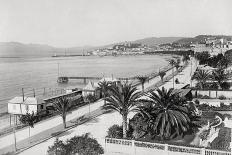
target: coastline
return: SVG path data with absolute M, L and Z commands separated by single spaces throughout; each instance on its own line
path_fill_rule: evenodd
M 35 143 L 38 139 L 39 141 L 40 142 L 32 144 L 34 143 L 28 144 L 27 142 L 25 145 L 24 141 L 27 141 L 28 138 L 23 136 L 24 131 L 25 132 L 28 132 L 26 127 L 24 130 L 24 128 L 17 131 L 17 135 L 24 139 L 19 140 L 18 145 L 19 143 L 24 146 L 25 150 L 22 151 L 24 151 L 28 149 L 28 151 L 34 150 L 30 147 L 32 147 L 36 145 L 40 145 L 40 143 L 47 143 L 47 141 L 53 141 L 54 137 L 49 136 L 45 141 L 40 139 L 38 136 L 38 135 L 43 133 L 43 131 L 48 130 L 51 132 L 50 130 L 52 130 L 49 128 L 53 128 L 51 126 L 47 126 L 44 124 L 51 122 L 55 123 L 54 119 L 60 123 L 56 124 L 57 126 L 61 123 L 59 118 L 56 118 L 59 116 L 54 116 L 56 117 L 53 117 L 48 120 L 44 120 L 43 122 L 40 122 L 34 126 L 36 127 L 32 129 L 36 131 L 32 132 L 35 134 L 31 136 L 34 138 L 33 140 Z M 80 109 L 77 109 L 79 110 L 74 110 L 72 113 L 68 114 L 73 116 L 68 118 L 78 118 L 78 115 L 76 115 Z M 2 151 L 6 149 L 7 150 L 11 150 L 12 152 L 12 147 L 9 147 L 9 145 L 4 143 L 5 147 L 0 148 Z M 11 135 L 13 135 L 9 133 L 8 135 L 4 136 L 3 135 L 0 139 L 4 139 Z M 187 70 L 189 73 L 189 68 L 188 70 L 189 65 L 185 65 L 188 67 L 185 67 L 183 71 L 183 72 Z M 38 127 L 36 126 L 41 126 L 43 123 L 43 128 L 39 129 L 41 130 L 35 129 Z M 170 83 L 165 81 L 164 86 L 165 84 L 165 87 L 169 85 L 169 84 Z M 96 108 L 102 104 L 103 102 L 99 101 L 95 103 L 99 103 L 101 102 L 101 104 L 95 105 L 97 106 Z M 81 128 L 81 126 L 78 126 L 74 128 L 76 131 L 76 128 Z M 117 121 L 119 121 L 121 117 L 117 117 Z M 155 84 L 153 83 L 148 84 L 153 86 Z M 176 76 L 182 76 L 181 74 L 177 74 Z M 82 108 L 81 109 L 86 108 L 88 108 L 88 106 L 86 106 Z M 103 115 L 101 116 L 98 117 L 107 117 Z M 136 86 L 139 88 L 140 88 L 140 85 Z M 77 130 L 80 135 L 79 130 Z M 189 76 L 189 74 L 188 75 L 185 76 Z M 37 147 L 38 146 L 34 147 L 37 148 Z M 71 120 L 66 120 L 69 121 Z M 179 71 L 178 73 L 180 73 Z M 146 86 L 145 88 L 147 88 Z M 93 108 L 92 110 L 94 110 Z M 12 143 L 11 141 L 10 143 Z M 86 130 L 85 131 L 86 133 Z
M 159 79 L 159 77 L 158 72 L 153 72 L 155 73 L 148 73 L 149 77 L 149 79 L 150 83 L 145 83 L 145 85 L 149 84 L 151 86 L 149 87 L 153 86 L 157 86 L 155 85 L 161 81 L 156 79 L 158 78 Z M 2 136 L 10 132 L 12 132 L 12 131 L 8 129 L 11 128 L 8 124 L 8 127 L 7 127 L 0 129 L 0 136 Z M 170 73 L 168 73 L 173 67 L 169 65 L 162 67 L 161 70 L 166 72 L 166 76 L 169 76 Z M 137 80 L 133 80 L 132 84 L 139 89 L 142 87 L 140 87 L 141 85 L 142 84 L 138 81 Z M 9 119 L 9 115 L 6 111 L 4 114 L 3 113 L 1 117 L 0 115 L 0 119 L 5 117 L 5 119 Z M 49 117 L 41 121 L 46 121 L 44 120 L 49 119 L 55 117 L 56 117 L 56 115 Z M 19 129 L 21 129 L 25 127 L 21 127 L 19 123 L 19 127 L 18 125 Z M 152 79 L 153 80 L 156 80 L 154 81 L 153 82 L 152 84 Z M 165 83 L 164 81 L 163 85 Z M 156 82 L 155 81 L 156 81 L 158 81 Z

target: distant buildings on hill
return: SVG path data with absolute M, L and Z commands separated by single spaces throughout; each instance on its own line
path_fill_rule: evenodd
M 143 45 L 139 43 L 124 42 L 124 43 L 113 45 L 112 47 L 106 48 L 97 49 L 89 52 L 88 53 L 92 55 L 105 56 L 112 55 L 110 56 L 125 55 L 140 55 L 145 53 L 143 52 L 147 52 L 153 49 L 145 45 Z
M 200 52 L 207 51 L 211 53 L 211 55 L 216 55 L 220 53 L 224 54 L 226 51 L 232 49 L 232 41 L 231 39 L 219 38 L 213 37 L 210 37 L 206 38 L 204 42 L 195 44 L 191 44 L 192 49 L 196 52 Z
M 208 37 L 204 37 L 206 38 L 193 42 L 189 42 L 183 43 L 177 42 L 162 44 L 150 47 L 146 45 L 139 43 L 124 42 L 124 43 L 112 45 L 111 47 L 105 48 L 96 49 L 89 52 L 88 51 L 88 55 L 107 56 L 128 55 L 135 55 L 152 54 L 157 52 L 160 53 L 163 51 L 167 52 L 168 51 L 187 51 L 191 50 L 195 52 L 200 52 L 207 51 L 211 53 L 212 55 L 216 55 L 219 53 L 223 53 L 227 51 L 228 50 L 232 49 L 232 38 L 227 38 L 210 36 Z

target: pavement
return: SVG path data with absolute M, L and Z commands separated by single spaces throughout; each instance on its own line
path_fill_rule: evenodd
M 120 114 L 116 113 L 105 114 L 98 117 L 89 122 L 76 127 L 71 129 L 65 134 L 58 137 L 62 140 L 68 139 L 76 135 L 80 135 L 90 132 L 93 137 L 97 139 L 100 144 L 104 147 L 104 139 L 107 133 L 108 128 L 114 124 L 121 124 L 122 120 Z M 36 124 L 31 130 L 31 141 L 37 141 L 38 137 L 41 138 L 38 135 L 51 129 L 55 129 L 57 126 L 62 125 L 62 120 L 60 116 L 56 116 L 48 120 L 45 120 Z M 39 155 L 45 155 L 47 151 L 48 147 L 52 145 L 55 139 L 55 136 L 30 148 L 18 154 L 23 155 L 32 155 L 30 154 Z M 13 133 L 8 135 L 7 135 L 0 138 L 0 153 L 3 153 L 3 150 L 14 150 L 14 137 Z M 185 84 L 189 84 L 190 80 L 191 69 L 192 67 L 192 74 L 194 71 L 193 65 L 188 64 L 188 66 L 180 73 L 173 78 L 178 78 L 181 83 Z M 70 121 L 79 117 L 89 112 L 89 106 L 84 106 L 74 111 L 67 115 L 67 121 Z M 17 130 L 16 135 L 17 143 L 25 143 L 28 139 L 28 128 L 23 128 L 25 129 Z M 101 101 L 96 102 L 91 105 L 91 111 L 94 111 L 101 107 L 104 103 L 102 99 Z M 153 85 L 161 79 L 157 77 L 144 84 L 145 88 L 149 87 Z M 173 87 L 172 78 L 163 85 L 166 89 Z M 179 88 L 178 84 L 175 84 L 175 88 Z M 171 70 L 166 74 L 168 75 L 172 72 Z M 141 86 L 138 86 L 138 89 L 141 89 Z M 133 116 L 132 113 L 129 118 Z

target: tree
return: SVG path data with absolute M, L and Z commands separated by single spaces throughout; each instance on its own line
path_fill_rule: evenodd
M 122 115 L 123 125 L 123 138 L 126 138 L 127 136 L 127 117 L 129 113 L 130 112 L 136 109 L 136 107 L 139 103 L 139 98 L 141 95 L 141 94 L 138 90 L 137 92 L 137 88 L 131 86 L 133 85 L 126 83 L 124 84 L 116 86 L 114 84 L 110 89 L 109 93 L 109 97 L 106 98 L 106 104 L 104 105 L 104 109 L 109 110 L 114 110 L 118 112 Z
M 179 95 L 173 92 L 173 89 L 169 89 L 168 92 L 164 87 L 161 89 L 157 89 L 157 91 L 155 92 L 151 92 L 147 95 L 149 99 L 152 104 L 152 111 L 148 112 L 150 116 L 149 124 L 152 131 L 151 131 L 153 135 L 158 135 L 162 140 L 167 139 L 169 139 L 176 136 L 182 135 L 186 132 L 187 132 L 190 126 L 189 125 L 191 122 L 189 114 L 189 110 L 185 105 L 186 101 L 183 99 L 179 97 Z
M 105 81 L 100 81 L 98 84 L 98 89 L 102 92 L 104 101 L 104 104 L 107 102 L 105 101 L 107 92 L 111 85 L 111 82 L 106 81 L 104 80 Z
M 84 100 L 85 98 L 85 102 L 86 100 L 89 104 L 89 115 L 90 113 L 90 103 L 95 102 L 96 101 L 96 97 L 94 95 L 90 94 L 86 95 L 88 96 L 85 96 Z
M 70 100 L 68 98 L 64 97 L 61 97 L 57 98 L 55 101 L 54 99 L 53 106 L 55 111 L 59 113 L 58 114 L 62 117 L 63 123 L 64 128 L 66 128 L 66 116 L 68 112 L 71 108 L 70 104 Z
M 22 115 L 19 120 L 24 124 L 28 125 L 29 129 L 28 127 L 29 131 L 29 142 L 30 140 L 30 128 L 34 128 L 34 124 L 36 123 L 37 119 L 37 115 L 34 114 L 34 110 L 30 115 L 30 113 L 26 113 L 26 115 Z
M 176 63 L 177 62 L 173 59 L 171 59 L 170 58 L 169 63 L 172 67 L 172 73 L 173 79 L 172 77 L 173 81 L 173 89 L 174 87 L 174 67 Z
M 164 71 L 159 71 L 159 73 L 158 73 L 163 83 L 163 79 L 166 74 L 166 72 Z
M 175 62 L 174 67 L 175 65 L 176 70 L 178 70 L 180 66 L 180 59 L 177 59 Z
M 149 77 L 147 76 L 137 76 L 136 78 L 138 79 L 142 86 L 142 92 L 144 92 L 144 86 L 145 82 L 149 80 Z
M 224 69 L 220 68 L 218 69 L 217 69 L 213 71 L 212 70 L 211 79 L 212 80 L 217 83 L 218 86 L 222 89 L 224 89 L 225 82 L 228 80 L 229 80 L 229 76 L 228 71 L 227 73 Z
M 56 139 L 53 145 L 48 147 L 48 155 L 77 155 L 75 154 L 82 155 L 95 155 L 104 154 L 104 151 L 102 147 L 97 141 L 96 139 L 90 137 L 89 134 L 90 133 L 87 133 L 81 136 L 75 136 L 70 139 L 67 140 L 65 144 L 63 141 Z
M 218 64 L 217 62 L 217 67 L 220 68 L 224 69 L 228 67 L 228 65 L 232 62 L 230 57 L 224 56 L 219 60 Z
M 209 57 L 210 59 L 210 55 L 208 51 L 203 51 L 205 52 L 197 52 L 195 53 L 195 57 L 199 62 L 199 64 L 207 64 L 208 62 Z
M 209 80 L 211 75 L 209 71 L 203 70 L 197 70 L 192 77 L 192 80 L 196 80 L 198 82 L 198 86 L 202 89 L 206 88 L 206 84 L 207 80 Z
M 190 59 L 189 55 L 183 55 L 182 60 L 185 64 L 188 60 L 190 60 Z

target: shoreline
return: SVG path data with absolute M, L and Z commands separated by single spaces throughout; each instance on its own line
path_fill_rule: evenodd
M 45 124 L 49 122 L 49 120 L 44 120 L 41 122 L 39 122 L 39 124 Z M 17 130 L 17 134 L 19 132 L 24 132 L 22 131 L 27 130 L 26 128 L 22 128 L 22 129 Z M 43 132 L 43 130 L 41 131 L 37 131 L 40 133 L 36 133 L 33 135 L 31 136 L 36 136 L 41 133 Z M 24 138 L 24 139 L 19 141 L 18 143 L 20 143 L 27 140 L 29 138 Z M 54 118 L 55 119 L 59 116 L 54 116 L 56 117 L 49 118 L 51 122 Z M 26 147 L 30 148 L 31 147 L 30 145 L 32 144 L 26 144 Z M 168 82 L 166 81 L 162 84 L 164 84 L 168 85 Z M 76 113 L 78 110 L 75 110 L 71 113 Z M 157 84 L 155 83 L 150 83 L 152 87 L 154 84 Z M 3 138 L 7 135 L 2 135 L 1 138 Z M 49 127 L 46 127 L 44 130 L 47 128 L 49 128 L 49 129 L 46 130 L 51 130 Z M 9 136 L 13 133 L 8 133 L 8 137 Z M 140 88 L 140 85 L 138 85 L 137 88 Z M 56 125 L 58 125 L 62 122 L 58 122 L 60 123 Z M 186 66 L 189 66 L 187 63 Z M 182 68 L 185 69 L 186 69 L 186 67 Z M 170 74 L 166 75 L 169 76 L 170 76 Z M 38 126 L 38 123 L 35 127 L 35 129 L 37 125 Z M 10 146 L 7 146 L 8 149 Z M 181 76 L 180 74 L 177 75 Z M 174 77 L 176 76 L 175 74 Z M 180 73 L 179 71 L 178 73 Z M 159 79 L 158 81 L 160 81 Z M 73 114 L 69 114 L 71 115 Z M 172 77 L 172 74 L 171 75 Z
M 9 124 L 7 127 L 0 129 L 0 136 L 3 136 L 8 133 L 13 132 L 8 130 L 13 127 L 9 127 L 11 126 Z M 154 79 L 158 77 L 159 76 L 157 72 L 153 72 L 155 73 L 147 73 L 151 76 L 149 76 L 149 81 Z M 166 73 L 172 69 L 173 67 L 169 65 L 162 67 L 162 69 L 161 70 L 166 72 Z M 133 86 L 138 87 L 136 88 L 140 88 L 141 84 L 139 81 L 135 80 L 132 81 Z M 10 113 L 9 115 L 6 111 L 5 113 L 1 115 L 0 113 L 0 119 L 4 117 L 6 117 L 3 119 L 9 119 L 9 117 Z M 45 120 L 50 119 L 57 116 L 58 115 L 53 115 L 55 116 L 52 116 L 42 120 L 40 121 L 47 121 Z M 26 127 L 21 127 L 21 125 L 20 124 L 16 125 L 20 128 L 18 129 L 22 129 Z M 161 81 L 157 81 L 157 82 L 152 84 L 152 85 L 156 85 L 156 84 Z M 167 77 L 170 74 L 166 74 Z M 5 132 L 7 133 L 4 133 Z
M 4 132 L 8 130 L 12 127 L 12 124 L 10 128 L 10 124 L 9 120 L 10 114 L 6 113 L 8 112 L 6 111 L 2 113 L 0 113 L 0 120 L 2 127 L 0 130 L 0 132 Z M 149 75 L 150 78 L 148 79 L 151 80 L 158 77 L 158 73 L 156 72 L 150 72 L 146 74 Z M 168 71 L 172 69 L 173 68 L 169 65 L 167 65 L 161 68 L 161 70 L 163 70 L 167 73 Z M 133 80 L 132 83 L 134 85 L 138 87 L 140 85 L 141 85 L 137 80 Z M 167 59 L 171 59 L 171 56 L 173 55 L 169 55 L 165 54 L 164 56 L 164 60 L 167 61 Z M 53 115 L 52 117 L 54 117 Z M 20 127 L 20 124 L 19 125 Z

